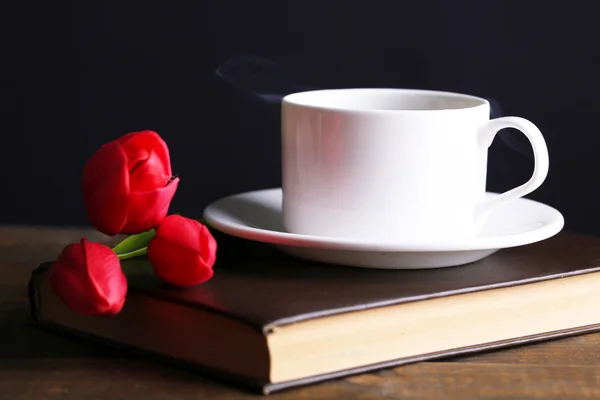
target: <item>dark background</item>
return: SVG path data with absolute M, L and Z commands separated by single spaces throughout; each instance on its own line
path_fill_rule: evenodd
M 2 121 L 0 223 L 87 225 L 80 192 L 80 172 L 86 160 L 100 145 L 130 131 L 149 129 L 157 130 L 170 146 L 174 171 L 182 180 L 171 210 L 199 218 L 205 205 L 223 195 L 280 185 L 279 99 L 286 93 L 311 88 L 344 87 L 401 87 L 458 91 L 491 98 L 501 106 L 502 114 L 526 117 L 538 125 L 547 140 L 552 165 L 545 185 L 529 196 L 558 208 L 565 216 L 567 229 L 600 235 L 598 136 L 598 83 L 600 27 L 594 1 L 318 1 L 147 1 L 99 2 L 6 2 L 2 20 Z M 532 170 L 531 150 L 519 135 L 506 130 L 491 148 L 487 189 L 501 192 L 526 181 Z

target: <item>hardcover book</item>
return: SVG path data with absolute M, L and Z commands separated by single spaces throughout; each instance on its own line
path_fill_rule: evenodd
M 328 265 L 291 258 L 265 245 L 216 234 L 219 248 L 214 278 L 204 284 L 189 288 L 176 288 L 163 283 L 153 275 L 150 263 L 143 258 L 122 261 L 122 265 L 129 280 L 129 290 L 125 306 L 119 315 L 111 317 L 84 316 L 70 312 L 50 290 L 47 277 L 50 261 L 33 270 L 29 288 L 33 316 L 39 325 L 88 337 L 91 341 L 104 342 L 190 367 L 234 383 L 259 390 L 266 394 L 282 389 L 373 370 L 452 355 L 474 352 L 600 330 L 600 265 L 600 238 L 562 233 L 550 239 L 531 245 L 503 250 L 472 264 L 448 268 L 424 270 L 374 270 Z

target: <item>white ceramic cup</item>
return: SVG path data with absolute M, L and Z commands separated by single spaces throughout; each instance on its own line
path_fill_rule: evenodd
M 504 117 L 490 120 L 490 105 L 486 99 L 463 94 L 433 91 L 393 89 L 336 89 L 295 93 L 284 97 L 282 104 L 282 161 L 283 217 L 285 230 L 292 233 L 380 242 L 417 241 L 441 241 L 477 235 L 489 213 L 497 206 L 530 193 L 541 185 L 548 173 L 549 159 L 546 143 L 539 129 L 528 120 L 518 117 Z M 530 140 L 536 162 L 533 174 L 528 182 L 491 199 L 486 198 L 487 152 L 496 134 L 501 128 L 517 128 Z

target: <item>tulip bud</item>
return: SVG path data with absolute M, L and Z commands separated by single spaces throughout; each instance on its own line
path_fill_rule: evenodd
M 148 257 L 154 268 L 155 275 L 166 282 L 178 286 L 191 286 L 205 282 L 213 276 L 213 266 L 216 260 L 217 243 L 207 227 L 197 221 L 178 215 L 168 215 L 156 229 L 156 235 L 150 242 L 147 249 Z
M 94 153 L 85 165 L 82 178 L 84 204 L 89 218 L 93 226 L 101 232 L 111 236 L 121 233 L 132 234 L 144 232 L 157 226 L 166 216 L 172 199 L 176 191 L 179 179 L 172 176 L 169 151 L 167 145 L 157 133 L 149 130 L 129 133 L 104 145 Z
M 49 281 L 51 289 L 71 311 L 81 314 L 94 315 L 117 315 L 123 307 L 128 289 L 127 280 L 122 270 L 119 259 L 115 252 L 103 244 L 92 242 L 82 239 L 80 243 L 71 244 L 65 247 L 58 258 L 49 269 Z

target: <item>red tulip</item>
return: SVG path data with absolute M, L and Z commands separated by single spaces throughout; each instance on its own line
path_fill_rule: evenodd
M 60 255 L 49 270 L 49 281 L 51 289 L 71 311 L 81 314 L 96 315 L 117 315 L 123 307 L 128 289 L 127 280 L 123 272 L 118 258 L 115 252 L 103 244 L 92 242 L 82 239 L 80 243 L 71 244 L 65 247 Z
M 178 215 L 168 215 L 156 230 L 156 235 L 150 242 L 147 249 L 148 257 L 154 268 L 155 275 L 166 282 L 178 286 L 192 286 L 209 280 L 213 275 L 213 265 L 216 259 L 217 242 L 206 227 L 197 221 Z
M 144 232 L 157 226 L 166 216 L 172 199 L 176 191 L 179 179 L 172 176 L 169 151 L 167 145 L 155 131 L 146 131 L 129 133 L 104 145 L 93 154 L 84 167 L 82 180 L 84 204 L 89 218 L 94 227 L 101 232 L 111 236 L 118 233 L 133 234 Z

